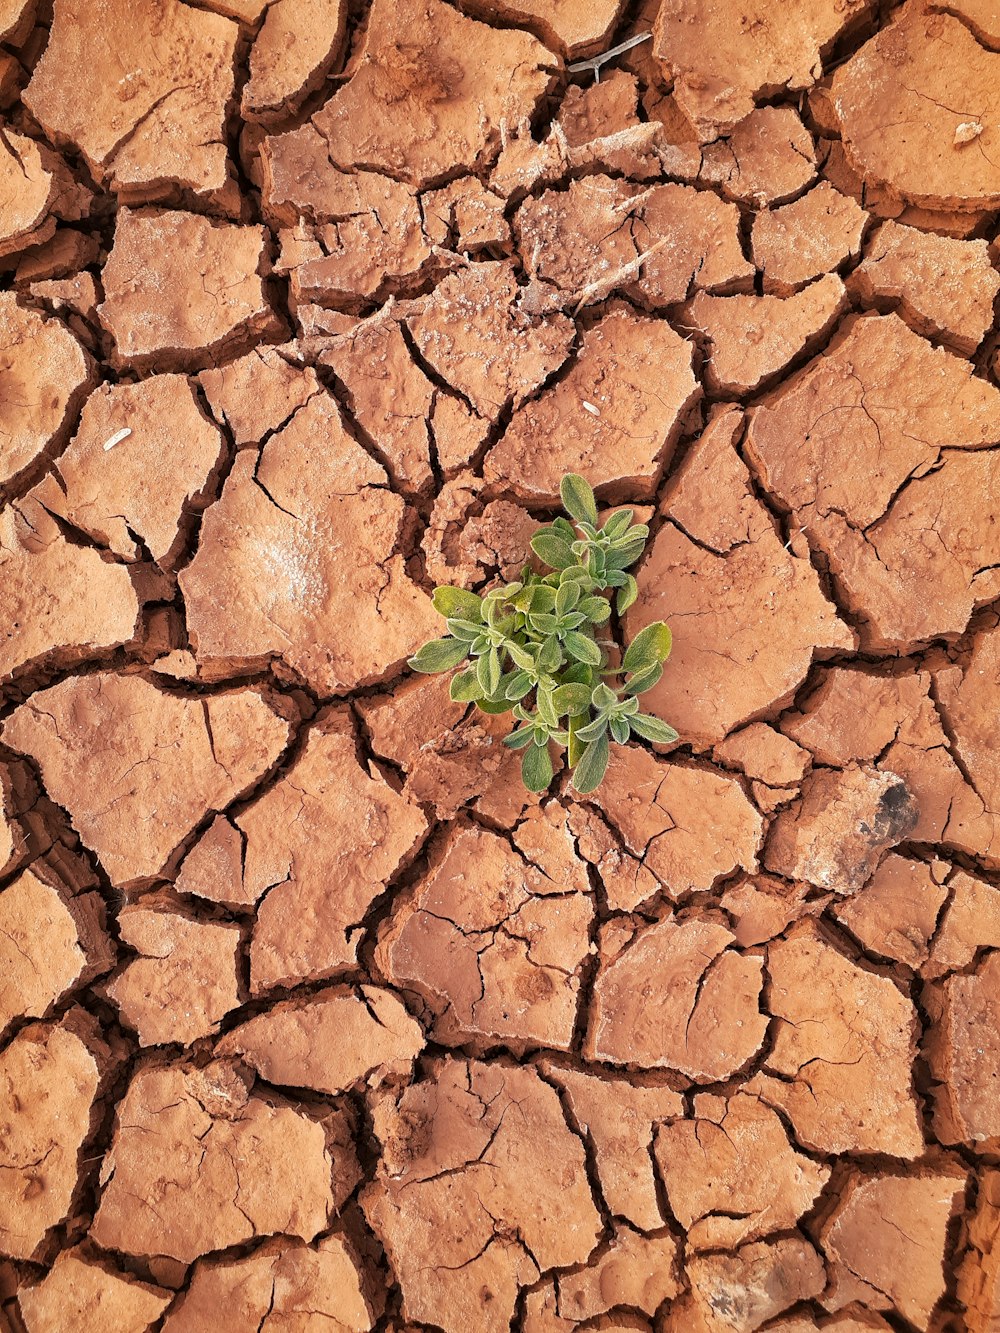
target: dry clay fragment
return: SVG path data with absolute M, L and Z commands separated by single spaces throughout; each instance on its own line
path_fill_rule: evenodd
M 938 681 L 939 706 L 949 735 L 954 737 L 954 747 L 958 761 L 972 788 L 967 800 L 948 819 L 944 837 L 994 865 L 1000 857 L 1000 732 L 996 710 L 992 705 L 1000 679 L 1000 629 L 991 629 L 976 635 L 968 665 L 962 675 L 955 671 L 942 673 Z M 992 504 L 986 503 L 984 507 L 992 516 Z M 984 497 L 995 493 L 989 490 Z
M 849 163 L 867 180 L 887 186 L 906 201 L 933 209 L 975 210 L 1000 205 L 1000 166 L 996 165 L 1000 139 L 1000 54 L 983 48 L 966 25 L 953 16 L 928 14 L 920 4 L 908 3 L 898 11 L 894 22 L 882 30 L 836 71 L 831 93 Z M 963 143 L 959 128 L 972 123 L 983 127 L 972 141 Z
M 896 300 L 899 310 L 918 332 L 928 337 L 938 337 L 964 355 L 971 355 L 993 324 L 994 301 L 1000 291 L 1000 276 L 991 264 L 986 240 L 964 240 L 935 235 L 890 221 L 884 222 L 869 245 L 864 261 L 852 275 L 851 284 L 867 301 Z
M 925 988 L 923 999 L 932 1020 L 927 1046 L 927 1057 L 937 1084 L 933 1090 L 935 1105 L 935 1134 L 947 1144 L 968 1144 L 982 1151 L 994 1151 L 1000 1138 L 1000 1039 L 1000 952 L 990 951 L 972 974 L 950 976 L 937 986 Z
M 141 1282 L 108 1266 L 106 1261 L 92 1262 L 76 1251 L 63 1251 L 41 1282 L 18 1292 L 18 1304 L 28 1333 L 64 1333 L 68 1328 L 113 1330 L 117 1333 L 145 1333 L 161 1316 L 173 1297 L 173 1292 Z
M 969 1249 L 959 1269 L 957 1296 L 966 1308 L 967 1327 L 971 1333 L 994 1333 L 1000 1321 L 1000 1222 L 1000 1172 L 991 1170 L 984 1173 L 980 1180 L 976 1209 L 968 1224 Z
M 571 836 L 563 820 L 560 828 L 552 830 L 563 846 L 539 847 L 536 857 L 528 847 L 520 854 L 503 838 L 476 827 L 463 829 L 450 839 L 438 864 L 391 920 L 380 939 L 375 959 L 391 984 L 420 994 L 433 1014 L 432 1034 L 441 1043 L 460 1046 L 477 1039 L 489 1046 L 501 1042 L 517 1052 L 535 1044 L 568 1051 L 572 1042 L 583 963 L 589 956 L 589 929 L 593 913 L 586 868 L 573 852 Z M 526 822 L 513 837 L 519 845 L 532 826 Z
M 269 5 L 250 54 L 250 77 L 242 91 L 241 112 L 244 119 L 265 121 L 272 117 L 294 113 L 311 93 L 320 87 L 340 53 L 346 31 L 347 0 L 277 0 Z
M 356 704 L 369 730 L 373 752 L 401 767 L 407 775 L 404 791 L 413 802 L 433 804 L 439 819 L 451 819 L 467 803 L 494 822 L 510 828 L 531 802 L 520 778 L 520 758 L 501 742 L 511 726 L 508 716 L 489 715 L 450 700 L 448 675 L 415 676 L 389 694 L 359 699 Z M 521 566 L 528 541 L 520 549 Z
M 685 1108 L 680 1094 L 667 1086 L 638 1086 L 622 1078 L 586 1073 L 543 1061 L 540 1067 L 547 1081 L 561 1088 L 574 1125 L 592 1146 L 601 1192 L 611 1213 L 643 1231 L 654 1231 L 665 1223 L 657 1197 L 657 1183 L 650 1151 L 657 1122 L 682 1116 Z
M 23 666 L 42 660 L 64 666 L 108 651 L 134 640 L 141 606 L 127 569 L 103 560 L 98 550 L 66 542 L 50 515 L 31 501 L 0 509 L 0 577 L 3 583 L 4 622 L 0 626 L 0 677 L 7 677 Z
M 863 620 L 864 647 L 905 649 L 921 639 L 963 631 L 973 608 L 996 596 L 998 544 L 990 506 L 981 498 L 991 494 L 998 463 L 996 453 L 965 454 L 996 441 L 1000 391 L 971 373 L 971 364 L 926 343 L 894 315 L 864 317 L 852 323 L 830 348 L 753 411 L 745 448 L 762 482 L 825 554 L 847 601 Z
M 353 1149 L 345 1142 L 343 1112 L 330 1111 L 323 1122 L 251 1095 L 231 1065 L 218 1060 L 200 1071 L 179 1066 L 139 1068 L 118 1108 L 114 1141 L 101 1166 L 102 1197 L 90 1234 L 97 1245 L 137 1256 L 167 1256 L 186 1264 L 208 1252 L 242 1243 L 257 1236 L 278 1232 L 310 1240 L 327 1227 L 332 1211 L 338 1209 L 359 1179 Z M 338 1137 L 335 1145 L 328 1146 L 327 1134 Z
M 481 504 L 481 479 L 470 471 L 464 471 L 443 484 L 434 504 L 423 542 L 428 576 L 436 581 L 472 589 L 496 570 L 509 582 L 519 578 L 530 541 L 540 525 L 522 505 L 502 500 Z
M 830 1169 L 818 1165 L 791 1146 L 778 1114 L 757 1097 L 740 1092 L 728 1098 L 704 1093 L 694 1098 L 694 1119 L 680 1119 L 657 1128 L 655 1154 L 673 1215 L 685 1230 L 690 1250 L 731 1249 L 773 1231 L 790 1230 L 812 1206 L 830 1176 Z
M 924 967 L 924 975 L 933 977 L 968 966 L 981 948 L 1000 949 L 1000 890 L 985 881 L 956 869 L 949 878 L 948 885 L 951 897 L 934 940 L 930 962 Z
M 743 397 L 755 391 L 765 382 L 785 369 L 791 361 L 816 348 L 828 335 L 848 302 L 843 284 L 837 275 L 829 274 L 790 297 L 739 295 L 719 297 L 700 292 L 682 313 L 683 326 L 700 333 L 707 343 L 706 385 L 714 391 Z
M 473 0 L 469 8 L 490 23 L 502 22 L 526 27 L 536 32 L 545 43 L 565 57 L 594 55 L 602 49 L 611 35 L 623 7 L 623 0 Z
M 351 1245 L 338 1233 L 321 1238 L 312 1247 L 284 1239 L 268 1241 L 244 1258 L 198 1262 L 188 1287 L 163 1324 L 163 1333 L 202 1333 L 209 1327 L 216 1333 L 243 1333 L 252 1328 L 264 1333 L 321 1327 L 336 1333 L 370 1333 L 380 1308 L 379 1295 Z
M 800 198 L 772 211 L 761 211 L 755 215 L 752 227 L 752 250 L 755 263 L 762 273 L 764 292 L 786 296 L 816 278 L 833 271 L 860 254 L 868 216 L 854 199 L 839 192 L 827 180 L 822 182 Z
M 185 1045 L 217 1031 L 222 1017 L 240 1003 L 238 960 L 241 930 L 237 924 L 196 920 L 171 909 L 171 901 L 147 894 L 139 904 L 127 904 L 116 914 L 121 940 L 139 954 L 106 986 L 107 994 L 118 1007 L 125 1025 L 137 1032 L 140 1045 L 145 1046 L 175 1042 Z
M 14 292 L 0 293 L 0 400 L 5 405 L 0 426 L 0 484 L 6 484 L 44 452 L 57 453 L 68 434 L 71 421 L 95 380 L 91 360 L 61 321 L 19 306 Z
M 319 978 L 355 962 L 365 914 L 396 870 L 410 858 L 426 834 L 427 822 L 419 808 L 358 762 L 354 732 L 347 712 L 337 709 L 320 718 L 311 730 L 304 750 L 280 780 L 239 814 L 235 821 L 243 841 L 242 873 L 245 902 L 254 902 L 267 895 L 259 907 L 250 947 L 251 990 L 256 994 L 274 985 L 290 985 L 307 978 Z
M 772 943 L 768 949 L 769 1007 L 777 1022 L 773 1048 L 765 1063 L 765 1073 L 757 1076 L 746 1088 L 786 1113 L 802 1146 L 824 1153 L 884 1153 L 907 1159 L 917 1158 L 925 1147 L 911 1081 L 917 1018 L 914 1006 L 889 977 L 870 972 L 849 961 L 825 940 L 818 926 L 810 922 L 793 929 L 789 938 Z
M 280 330 L 280 322 L 266 299 L 261 272 L 265 259 L 266 230 L 259 226 L 237 226 L 187 212 L 121 208 L 117 215 L 114 244 L 103 270 L 104 302 L 97 310 L 102 323 L 114 340 L 116 365 L 171 369 L 188 368 L 230 356 L 243 345 Z
M 22 1029 L 0 1054 L 0 1254 L 28 1260 L 39 1246 L 47 1231 L 67 1218 L 78 1182 L 80 1149 L 91 1132 L 94 1102 L 111 1055 L 99 1037 L 96 1021 L 79 1009 L 71 1011 L 58 1025 L 36 1024 Z
M 570 807 L 569 822 L 577 841 L 578 850 L 597 871 L 607 905 L 610 911 L 632 912 L 646 900 L 659 894 L 662 886 L 646 865 L 636 856 L 622 847 L 620 838 L 614 834 L 605 819 L 592 807 L 581 805 Z
M 731 1254 L 697 1254 L 688 1259 L 687 1271 L 692 1287 L 691 1307 L 679 1303 L 669 1312 L 663 1327 L 665 1333 L 742 1333 L 757 1329 L 789 1307 L 818 1297 L 825 1287 L 826 1275 L 821 1257 L 803 1237 L 795 1235 L 745 1245 Z
M 395 486 L 410 493 L 426 490 L 433 484 L 432 458 L 437 446 L 438 402 L 446 397 L 414 360 L 400 325 L 396 320 L 379 318 L 358 323 L 352 331 L 337 339 L 319 356 L 320 363 L 332 369 L 347 391 L 347 406 L 380 455 Z M 471 417 L 471 413 L 462 400 L 451 400 L 459 416 Z
M 819 915 L 826 905 L 826 898 L 816 898 L 806 901 L 810 886 L 803 883 L 793 883 L 767 875 L 744 877 L 724 890 L 719 903 L 733 921 L 732 927 L 738 944 L 745 948 L 766 942 L 782 934 L 792 921 L 807 915 Z
M 994 820 L 954 759 L 952 744 L 943 727 L 936 699 L 930 696 L 935 679 L 927 672 L 890 676 L 837 667 L 819 674 L 817 687 L 801 705 L 801 711 L 786 715 L 782 729 L 812 750 L 818 763 L 843 767 L 858 759 L 863 763 L 878 759 L 877 768 L 898 775 L 912 794 L 920 814 L 908 837 L 914 841 L 935 843 L 947 840 L 976 856 L 988 853 L 993 841 Z M 935 696 L 944 679 L 944 673 L 937 673 Z
M 558 1310 L 563 1319 L 578 1321 L 594 1319 L 619 1306 L 640 1310 L 652 1317 L 665 1302 L 677 1296 L 682 1289 L 676 1272 L 680 1246 L 670 1231 L 654 1236 L 640 1235 L 626 1227 L 617 1226 L 607 1247 L 589 1262 L 587 1268 L 578 1272 L 559 1275 Z M 569 1328 L 579 1328 L 579 1323 L 572 1323 Z
M 407 575 L 402 555 L 393 554 L 407 510 L 404 501 L 387 489 L 385 471 L 347 434 L 334 399 L 324 392 L 311 397 L 283 429 L 269 438 L 257 458 L 252 451 L 240 452 L 219 499 L 205 515 L 197 555 L 180 575 L 192 644 L 200 662 L 229 658 L 240 664 L 261 664 L 278 655 L 322 694 L 353 688 L 387 675 L 439 629 L 440 622 L 427 597 Z
M 517 305 L 521 291 L 516 280 L 516 266 L 512 260 L 499 263 L 477 262 L 444 279 L 408 320 L 408 326 L 423 358 L 455 391 L 465 397 L 479 416 L 494 422 L 508 403 L 517 408 L 565 361 L 576 333 L 572 321 L 562 314 L 532 319 Z
M 632 746 L 613 752 L 606 781 L 592 800 L 620 835 L 628 851 L 639 857 L 671 897 L 678 898 L 689 892 L 710 890 L 716 881 L 740 868 L 755 872 L 763 823 L 735 778 L 707 770 L 664 763 L 644 749 Z
M 45 243 L 56 233 L 56 217 L 76 221 L 83 215 L 88 194 L 84 187 L 76 183 L 65 164 L 50 150 L 30 139 L 5 127 L 3 137 L 4 152 L 0 156 L 0 257 L 15 255 L 22 250 Z
M 691 347 L 664 321 L 641 318 L 621 306 L 585 332 L 574 363 L 556 384 L 516 411 L 504 435 L 485 457 L 484 476 L 488 483 L 499 483 L 531 502 L 555 502 L 564 472 L 582 473 L 606 500 L 649 499 L 683 429 L 687 412 L 701 394 L 691 367 Z
M 897 491 L 908 478 L 923 476 L 938 460 L 941 448 L 979 449 L 996 441 L 1000 391 L 972 374 L 971 364 L 930 346 L 894 315 L 864 317 L 850 323 L 825 353 L 770 395 L 766 403 L 753 411 L 747 442 L 749 454 L 768 490 L 802 522 L 813 524 L 836 510 L 856 529 L 867 529 L 885 514 Z
M 673 76 L 675 97 L 704 143 L 729 130 L 753 110 L 755 101 L 783 90 L 796 91 L 809 88 L 822 71 L 821 62 L 839 36 L 868 10 L 868 0 L 796 0 L 795 5 L 777 12 L 766 0 L 746 0 L 736 17 L 726 0 L 667 0 L 660 7 L 654 28 L 654 54 Z
M 144 547 L 160 565 L 167 565 L 180 549 L 182 518 L 202 507 L 210 497 L 210 486 L 224 453 L 219 430 L 205 418 L 188 381 L 181 375 L 152 376 L 135 384 L 101 385 L 85 402 L 78 430 L 50 473 L 31 493 L 31 498 L 128 561 L 141 559 Z
M 266 138 L 261 148 L 263 209 L 270 223 L 280 226 L 281 255 L 275 271 L 288 274 L 295 302 L 316 301 L 327 307 L 353 308 L 385 297 L 416 279 L 433 258 L 431 243 L 423 231 L 420 204 L 415 187 L 374 172 L 341 170 L 330 163 L 326 142 L 311 121 L 295 130 Z
M 734 447 L 743 423 L 742 413 L 729 410 L 713 420 L 684 462 L 668 495 L 665 510 L 668 520 L 657 534 L 639 573 L 639 597 L 624 622 L 629 640 L 651 621 L 666 619 L 674 631 L 674 647 L 668 672 L 644 698 L 644 707 L 669 721 L 688 740 L 699 746 L 713 745 L 746 720 L 789 699 L 806 677 L 815 652 L 853 648 L 856 639 L 826 599 L 810 562 L 787 549 L 771 518 L 751 490 L 748 470 Z M 783 633 L 774 635 L 773 626 L 780 622 Z
M 291 355 L 295 349 L 266 346 L 258 347 L 221 367 L 204 370 L 197 378 L 216 420 L 228 428 L 238 449 L 261 441 L 267 435 L 285 425 L 299 407 L 321 389 L 313 367 L 298 368 L 285 359 L 284 349 Z
M 4 0 L 0 6 L 0 41 L 14 48 L 21 46 L 26 40 L 33 24 L 35 17 L 36 0 Z
M 713 757 L 718 763 L 739 768 L 750 778 L 774 787 L 796 786 L 800 784 L 809 766 L 809 754 L 784 735 L 765 723 L 752 723 L 739 731 L 732 733 L 713 750 Z
M 868 1306 L 886 1310 L 894 1308 L 916 1328 L 927 1328 L 937 1302 L 945 1293 L 944 1263 L 950 1223 L 964 1208 L 966 1173 L 953 1168 L 936 1171 L 926 1168 L 911 1176 L 874 1175 L 851 1169 L 835 1210 L 823 1226 L 820 1241 L 828 1259 L 853 1279 Z
M 525 267 L 538 286 L 540 304 L 578 306 L 601 300 L 619 288 L 655 309 L 687 299 L 696 289 L 722 292 L 752 290 L 753 268 L 743 255 L 739 240 L 739 213 L 735 204 L 722 202 L 715 194 L 675 183 L 646 189 L 631 183 L 594 175 L 571 180 L 567 189 L 552 190 L 525 201 L 514 219 Z
M 73 897 L 58 891 L 40 864 L 24 871 L 0 893 L 0 1033 L 17 1017 L 42 1018 L 51 1006 L 70 990 L 83 985 L 111 967 L 114 957 L 113 945 L 106 932 L 104 902 L 99 893 L 86 893 Z
M 929 8 L 933 11 L 946 12 L 962 18 L 981 44 L 986 47 L 996 49 L 1000 44 L 1000 16 L 991 0 L 930 0 Z
M 409 1086 L 397 1101 L 376 1113 L 375 1131 L 384 1149 L 376 1177 L 360 1194 L 365 1215 L 387 1251 L 391 1268 L 403 1292 L 403 1318 L 439 1326 L 447 1333 L 507 1333 L 521 1287 L 534 1283 L 543 1269 L 584 1263 L 597 1244 L 602 1225 L 587 1184 L 583 1144 L 566 1126 L 556 1093 L 529 1067 L 442 1058 L 432 1065 L 425 1081 Z
M 772 872 L 842 894 L 856 893 L 871 879 L 885 850 L 907 839 L 920 817 L 913 796 L 896 774 L 853 765 L 844 770 L 816 769 L 804 780 L 801 799 L 776 816 L 763 855 L 764 866 Z
M 614 958 L 602 960 L 595 985 L 584 1049 L 586 1058 L 642 1068 L 673 1068 L 699 1082 L 713 1082 L 728 1078 L 751 1059 L 763 1042 L 768 1020 L 760 1008 L 763 960 L 733 951 L 735 937 L 723 926 L 695 919 L 679 924 L 669 918 L 647 929 Z
M 196 196 L 211 198 L 224 188 L 228 179 L 225 122 L 228 102 L 233 92 L 238 26 L 226 19 L 172 0 L 56 0 L 48 44 L 23 97 L 26 105 L 56 144 L 79 147 L 94 175 L 128 200 L 169 198 L 179 185 Z M 115 69 L 109 73 L 106 60 L 108 37 L 115 34 Z M 75 71 L 72 79 L 65 78 L 67 68 Z
M 54 801 L 66 809 L 83 842 L 95 852 L 115 885 L 146 881 L 163 873 L 172 854 L 210 810 L 224 807 L 263 776 L 283 751 L 290 729 L 257 691 L 245 690 L 191 699 L 163 691 L 136 675 L 94 674 L 70 678 L 34 694 L 5 721 L 2 738 L 9 747 L 31 755 L 40 767 L 45 788 Z
M 928 863 L 890 854 L 881 863 L 867 887 L 855 895 L 833 905 L 833 915 L 870 951 L 918 970 L 926 960 L 949 892 L 943 880 L 949 866 L 944 862 Z
M 305 1000 L 282 1002 L 230 1031 L 216 1047 L 220 1055 L 238 1055 L 270 1084 L 309 1088 L 330 1095 L 363 1083 L 374 1086 L 388 1078 L 407 1077 L 424 1045 L 423 1031 L 392 992 L 372 986 L 362 986 L 357 993 L 343 987 L 318 991 Z
M 533 37 L 510 29 L 494 29 L 469 19 L 440 0 L 374 0 L 361 62 L 353 76 L 312 119 L 327 143 L 331 162 L 344 169 L 365 168 L 424 186 L 462 166 L 473 169 L 496 152 L 502 122 L 515 125 L 532 116 L 538 101 L 546 90 L 554 63 L 550 52 Z
M 420 201 L 424 232 L 431 244 L 452 249 L 459 253 L 468 254 L 485 248 L 506 250 L 510 249 L 510 228 L 504 216 L 505 201 L 484 186 L 477 177 L 461 177 L 446 185 L 423 194 Z
M 816 177 L 816 162 L 813 141 L 794 108 L 786 106 L 768 106 L 754 110 L 737 124 L 728 136 L 708 144 L 703 148 L 699 180 L 719 185 L 725 197 L 749 203 L 758 208 L 782 202 L 802 192 Z

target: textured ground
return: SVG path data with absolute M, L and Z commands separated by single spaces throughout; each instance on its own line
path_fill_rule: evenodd
M 0 0 L 0 779 L 0 1326 L 22 1333 L 570 1332 L 689 1333 L 1000 1329 L 1000 396 L 995 373 L 1000 197 L 1000 14 L 993 0 L 649 0 Z M 654 530 L 624 637 L 661 617 L 674 628 L 675 654 L 649 702 L 682 736 L 673 752 L 619 751 L 602 790 L 582 802 L 559 776 L 543 800 L 526 797 L 499 724 L 448 702 L 446 679 L 411 677 L 404 659 L 438 628 L 428 590 L 514 573 L 566 470 L 585 472 L 606 504 L 636 503 Z M 570 65 L 645 31 L 653 37 L 603 68 L 567 74 Z

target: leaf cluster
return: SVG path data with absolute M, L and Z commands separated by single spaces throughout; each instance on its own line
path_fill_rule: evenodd
M 640 712 L 638 696 L 658 682 L 671 647 L 671 632 L 663 621 L 649 624 L 633 639 L 619 666 L 609 665 L 615 644 L 599 634 L 612 616 L 611 596 L 620 615 L 635 602 L 638 592 L 635 577 L 626 571 L 640 558 L 650 531 L 647 525 L 633 522 L 634 512 L 628 508 L 612 513 L 601 527 L 592 488 L 582 477 L 567 473 L 559 488 L 566 515 L 541 528 L 531 540 L 532 551 L 552 572 L 542 574 L 526 564 L 519 580 L 479 594 L 453 587 L 437 587 L 433 605 L 446 619 L 448 635 L 425 644 L 408 663 L 415 670 L 427 674 L 456 669 L 449 688 L 453 701 L 473 701 L 486 714 L 512 712 L 517 724 L 503 743 L 522 752 L 522 777 L 529 791 L 543 791 L 553 779 L 550 742 L 566 748 L 576 790 L 587 794 L 600 784 L 607 768 L 611 741 L 625 745 L 633 735 L 660 744 L 677 739 L 677 733 L 659 718 Z

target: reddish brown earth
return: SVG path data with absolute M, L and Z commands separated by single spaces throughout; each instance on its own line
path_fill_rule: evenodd
M 983 0 L 0 0 L 0 1333 L 871 1333 L 998 1333 L 1000 1308 L 1000 10 Z M 541 798 L 525 792 L 500 719 L 451 702 L 446 678 L 410 674 L 405 659 L 440 628 L 432 588 L 515 578 L 568 469 L 586 473 L 604 506 L 631 505 L 652 530 L 634 606 L 610 627 L 622 646 L 654 619 L 671 623 L 674 653 L 646 705 L 680 732 L 675 745 L 616 750 L 604 786 L 582 800 L 562 767 Z

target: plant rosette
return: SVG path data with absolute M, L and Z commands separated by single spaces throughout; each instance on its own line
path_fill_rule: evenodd
M 553 777 L 550 743 L 565 747 L 574 787 L 582 795 L 597 789 L 607 770 L 611 742 L 626 745 L 634 736 L 658 744 L 677 740 L 677 732 L 657 717 L 640 712 L 639 695 L 658 683 L 671 648 L 671 633 L 664 621 L 649 624 L 633 639 L 618 666 L 611 665 L 613 642 L 598 635 L 612 616 L 611 595 L 620 616 L 634 603 L 639 589 L 629 571 L 642 554 L 650 530 L 647 525 L 633 522 L 634 510 L 617 510 L 600 527 L 594 491 L 581 476 L 567 473 L 559 488 L 566 515 L 541 528 L 531 540 L 532 551 L 552 571 L 543 575 L 525 564 L 520 580 L 478 594 L 451 586 L 436 587 L 432 603 L 446 621 L 448 635 L 428 642 L 408 661 L 412 669 L 424 673 L 454 671 L 449 693 L 455 702 L 471 702 L 488 714 L 512 713 L 517 724 L 503 743 L 522 752 L 522 778 L 532 792 L 545 791 Z

